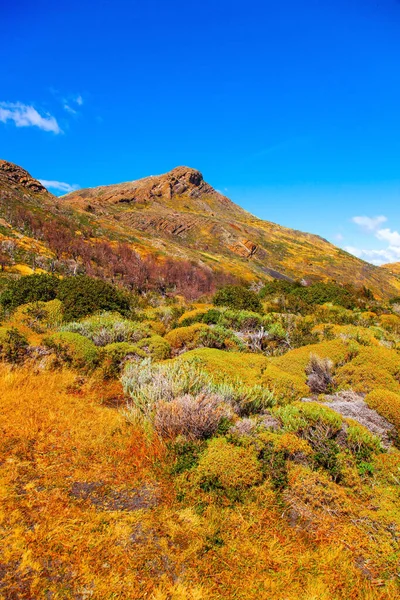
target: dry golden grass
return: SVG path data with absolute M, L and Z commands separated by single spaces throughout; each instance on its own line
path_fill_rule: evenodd
M 360 490 L 353 495 L 307 471 L 296 469 L 292 470 L 290 505 L 300 516 L 295 516 L 279 503 L 268 482 L 256 487 L 243 504 L 217 506 L 205 493 L 199 511 L 199 496 L 176 499 L 163 445 L 155 438 L 147 442 L 142 433 L 125 422 L 119 411 L 102 405 L 101 399 L 114 393 L 69 371 L 33 373 L 26 368 L 13 369 L 0 365 L 1 398 L 0 487 L 0 599 L 97 599 L 209 600 L 218 599 L 255 600 L 262 598 L 274 600 L 391 599 L 398 597 L 398 589 L 393 581 L 396 560 L 387 530 L 375 537 L 374 528 L 379 521 L 382 529 L 399 519 L 394 511 L 394 495 L 382 495 L 380 513 L 360 508 L 366 502 L 375 504 L 378 492 L 371 490 L 359 501 Z M 303 504 L 312 512 L 312 528 L 300 517 Z

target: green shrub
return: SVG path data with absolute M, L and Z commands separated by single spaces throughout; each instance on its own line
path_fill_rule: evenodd
M 232 331 L 221 326 L 217 325 L 217 326 L 200 331 L 198 342 L 199 346 L 203 346 L 209 348 L 214 348 L 226 350 L 244 350 L 245 346 L 237 336 Z
M 237 285 L 229 285 L 220 289 L 215 295 L 213 299 L 214 306 L 226 306 L 233 309 L 240 310 L 245 310 L 257 312 L 262 312 L 262 305 L 258 296 L 255 292 L 248 289 L 243 286 Z
M 44 344 L 55 352 L 57 357 L 62 361 L 74 368 L 85 370 L 91 370 L 98 364 L 99 358 L 98 350 L 92 341 L 76 333 L 70 332 L 60 332 L 52 335 L 43 340 Z
M 135 345 L 137 353 L 141 358 L 151 358 L 154 360 L 163 360 L 168 359 L 171 355 L 171 346 L 167 340 L 158 335 L 154 335 L 147 338 L 142 339 Z
M 99 311 L 106 311 L 119 312 L 126 315 L 130 308 L 130 303 L 127 294 L 109 283 L 83 275 L 73 277 L 67 277 L 59 281 L 57 296 L 63 303 L 64 307 L 64 317 L 65 321 L 70 321 L 77 320 Z
M 242 447 L 231 444 L 224 438 L 215 438 L 210 441 L 206 450 L 201 456 L 198 464 L 195 470 L 195 480 L 199 487 L 205 491 L 212 492 L 227 492 L 229 496 L 233 493 L 236 496 L 246 489 L 251 487 L 261 482 L 263 476 L 262 473 L 261 465 L 257 458 L 257 453 L 253 447 Z
M 134 343 L 138 342 L 143 338 L 149 336 L 149 329 L 146 325 L 123 318 L 119 313 L 109 312 L 103 312 L 77 322 L 68 323 L 62 327 L 62 331 L 70 331 L 84 336 L 92 340 L 96 346 L 106 346 L 114 343 L 125 342 Z
M 125 362 L 129 359 L 137 357 L 137 349 L 136 345 L 126 342 L 115 342 L 103 347 L 100 354 L 102 362 L 103 378 L 109 379 L 118 377 Z
M 26 355 L 28 346 L 28 342 L 24 336 L 15 328 L 10 328 L 0 327 L 0 360 L 12 363 L 18 363 L 22 362 Z
M 0 304 L 7 310 L 11 311 L 23 304 L 34 302 L 47 302 L 56 299 L 59 283 L 59 279 L 53 275 L 43 274 L 35 274 L 21 277 L 19 279 L 10 281 L 4 290 L 0 293 Z
M 165 337 L 165 339 L 175 351 L 186 350 L 190 350 L 196 348 L 199 344 L 199 340 L 200 336 L 203 331 L 208 331 L 209 327 L 205 324 L 201 323 L 197 323 L 185 327 L 181 327 L 171 330 Z

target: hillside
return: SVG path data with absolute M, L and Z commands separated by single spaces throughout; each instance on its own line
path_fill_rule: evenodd
M 390 263 L 383 265 L 381 267 L 386 269 L 394 275 L 400 277 L 400 262 L 396 262 L 398 263 Z
M 167 257 L 197 263 L 207 270 L 218 271 L 248 280 L 278 278 L 317 280 L 331 279 L 341 283 L 352 283 L 370 288 L 380 296 L 394 296 L 400 291 L 400 280 L 389 271 L 374 266 L 359 259 L 336 247 L 318 236 L 286 228 L 255 217 L 212 188 L 198 171 L 185 167 L 179 167 L 164 175 L 148 177 L 137 181 L 80 190 L 59 198 L 54 197 L 24 170 L 5 161 L 0 161 L 0 232 L 3 242 L 11 241 L 16 248 L 17 262 L 30 264 L 29 248 L 35 248 L 35 265 L 48 270 L 48 259 L 56 254 L 59 261 L 73 258 L 79 265 L 85 261 L 70 255 L 71 243 L 66 242 L 65 249 L 52 247 L 60 242 L 46 230 L 68 230 L 68 235 L 92 245 L 98 242 L 125 243 L 142 257 L 151 256 L 162 263 Z

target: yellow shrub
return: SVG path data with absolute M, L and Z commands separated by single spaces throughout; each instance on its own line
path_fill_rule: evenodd
M 171 330 L 165 337 L 165 338 L 174 350 L 178 350 L 185 348 L 192 349 L 196 347 L 200 333 L 209 329 L 208 325 L 200 323 L 197 323 L 192 325 Z
M 284 371 L 273 364 L 269 364 L 262 375 L 260 383 L 271 391 L 273 392 L 275 398 L 281 403 L 289 402 L 300 399 L 308 395 L 309 393 L 309 389 L 302 378 Z
M 286 432 L 281 435 L 277 436 L 275 446 L 275 450 L 280 451 L 286 451 L 289 455 L 293 455 L 297 453 L 301 453 L 307 455 L 312 455 L 312 449 L 308 442 L 300 438 L 292 433 Z
M 238 490 L 250 487 L 260 482 L 262 478 L 261 466 L 257 458 L 255 449 L 251 447 L 239 447 L 229 443 L 225 438 L 214 438 L 209 444 L 207 449 L 202 456 L 196 469 L 196 479 L 199 485 L 204 489 L 209 490 L 221 488 L 225 490 L 233 489 Z
M 366 396 L 365 400 L 369 407 L 375 410 L 389 421 L 400 431 L 400 393 L 396 393 L 383 389 L 375 389 Z
M 206 313 L 208 309 L 201 308 L 197 308 L 186 312 L 178 319 L 178 323 L 180 324 L 184 323 L 185 324 L 190 322 L 194 320 L 196 321 L 202 315 L 206 314 Z
M 280 357 L 272 359 L 274 364 L 281 369 L 305 380 L 306 376 L 305 369 L 310 360 L 310 356 L 315 355 L 321 358 L 329 358 L 335 364 L 347 361 L 350 349 L 349 344 L 342 340 L 338 340 L 327 341 L 295 349 Z
M 400 317 L 397 315 L 392 314 L 394 315 L 382 315 L 380 318 L 381 326 L 385 329 L 396 334 L 400 334 Z
M 362 365 L 358 365 L 353 362 L 345 365 L 337 370 L 335 377 L 335 381 L 338 387 L 345 389 L 350 388 L 359 393 L 367 393 L 378 387 L 393 391 L 393 392 L 400 391 L 400 386 L 390 373 L 382 367 L 377 366 L 371 361 L 367 361 Z
M 249 386 L 253 386 L 261 383 L 262 375 L 269 363 L 268 359 L 264 356 L 260 354 L 229 352 L 223 350 L 207 348 L 202 348 L 186 353 L 180 360 L 197 360 L 201 365 L 212 377 L 215 382 L 229 381 L 234 382 L 238 380 Z

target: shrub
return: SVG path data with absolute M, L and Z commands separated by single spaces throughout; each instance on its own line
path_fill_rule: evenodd
M 154 364 L 147 359 L 139 363 L 128 363 L 125 368 L 122 379 L 122 383 L 126 394 L 130 396 L 131 401 L 128 408 L 127 416 L 136 419 L 142 415 L 146 418 L 152 419 L 157 405 L 163 401 L 171 401 L 178 397 L 188 394 L 195 396 L 207 389 L 208 380 L 207 376 L 198 365 L 182 362 L 173 362 Z
M 58 358 L 74 368 L 86 370 L 91 370 L 98 364 L 99 356 L 98 350 L 92 341 L 76 333 L 68 332 L 60 332 L 52 335 L 43 340 L 44 344 L 49 348 L 55 351 Z
M 42 333 L 47 329 L 54 329 L 60 325 L 63 319 L 63 306 L 60 300 L 56 299 L 47 302 L 38 301 L 19 306 L 14 313 L 12 319 L 13 322 L 25 325 L 33 331 L 37 333 Z
M 118 313 L 108 312 L 104 312 L 85 319 L 78 322 L 72 322 L 67 324 L 62 327 L 62 331 L 70 331 L 84 336 L 92 340 L 96 346 L 104 346 L 115 343 L 122 342 L 127 342 L 134 343 L 149 335 L 149 328 L 142 324 L 125 319 Z
M 83 275 L 73 277 L 67 277 L 59 281 L 57 296 L 63 303 L 64 307 L 64 317 L 66 321 L 70 321 L 77 320 L 99 311 L 108 311 L 119 312 L 123 314 L 128 312 L 130 308 L 130 303 L 127 294 L 109 283 Z
M 270 363 L 263 373 L 261 380 L 263 386 L 264 386 L 272 392 L 278 404 L 286 404 L 295 400 L 299 400 L 308 394 L 308 389 L 304 382 L 301 378 L 286 372 L 280 369 L 274 365 Z
M 34 275 L 25 276 L 9 282 L 7 286 L 0 295 L 0 304 L 7 310 L 13 310 L 23 304 L 34 302 L 47 302 L 56 299 L 59 283 L 59 279 L 53 275 L 43 274 L 32 274 Z
M 322 359 L 315 355 L 311 355 L 310 361 L 306 367 L 307 380 L 307 384 L 311 392 L 317 394 L 326 393 L 332 390 L 333 384 L 332 369 L 333 365 L 332 361 L 326 358 Z
M 118 377 L 126 361 L 137 356 L 137 349 L 136 345 L 126 342 L 114 342 L 116 343 L 109 344 L 102 348 L 100 356 L 101 356 L 103 374 L 104 378 L 109 379 Z
M 208 331 L 209 328 L 206 324 L 200 323 L 195 324 L 184 327 L 180 327 L 169 332 L 165 337 L 165 339 L 176 352 L 184 349 L 189 350 L 198 346 L 201 332 Z
M 358 393 L 368 393 L 377 388 L 384 388 L 396 392 L 400 392 L 400 387 L 398 383 L 386 369 L 376 365 L 373 361 L 366 361 L 363 365 L 359 365 L 352 362 L 341 367 L 337 371 L 335 377 L 335 381 L 338 387 L 342 389 L 351 389 Z
M 188 440 L 200 439 L 205 439 L 210 437 L 217 431 L 222 419 L 230 419 L 232 416 L 232 410 L 228 405 L 223 403 L 223 399 L 219 396 L 214 394 L 209 395 L 203 393 L 196 396 L 186 395 L 175 399 L 169 402 L 162 401 L 157 406 L 155 418 L 155 428 L 162 437 L 167 438 L 173 438 L 183 434 Z
M 195 471 L 196 473 L 195 478 L 199 486 L 206 491 L 212 491 L 239 492 L 244 490 L 261 482 L 262 478 L 262 473 L 261 466 L 257 458 L 256 451 L 251 447 L 239 447 L 230 443 L 224 438 L 215 438 L 210 441 L 206 450 L 201 456 Z
M 198 343 L 204 347 L 231 350 L 240 350 L 245 348 L 244 344 L 241 341 L 232 331 L 221 326 L 216 326 L 201 330 L 198 339 Z
M 377 411 L 380 415 L 384 417 L 396 427 L 399 434 L 400 432 L 400 394 L 382 389 L 375 389 L 366 396 L 365 400 L 369 407 Z
M 397 315 L 383 315 L 380 317 L 380 321 L 383 328 L 398 335 L 399 333 L 400 335 L 400 317 Z
M 336 365 L 344 364 L 354 358 L 354 354 L 359 350 L 358 344 L 353 341 L 352 345 L 342 340 L 331 340 L 312 345 L 299 348 L 292 350 L 280 357 L 272 359 L 274 365 L 287 372 L 300 377 L 304 380 L 306 379 L 306 368 L 309 363 L 311 355 L 316 355 L 323 359 L 328 358 Z
M 257 312 L 262 312 L 262 305 L 260 299 L 256 293 L 240 285 L 229 285 L 220 289 L 215 295 L 213 299 L 214 306 L 226 306 L 233 309 L 241 310 L 245 310 Z
M 331 409 L 314 402 L 303 402 L 272 409 L 273 415 L 280 419 L 285 431 L 297 433 L 310 442 L 318 437 L 327 438 L 332 437 L 339 432 L 342 426 L 342 417 L 337 413 Z
M 10 328 L 0 327 L 0 360 L 12 363 L 20 363 L 25 358 L 28 346 L 28 342 L 24 336 L 15 328 Z
M 346 444 L 349 449 L 355 456 L 358 463 L 368 463 L 371 459 L 373 453 L 380 452 L 382 451 L 382 447 L 378 437 L 370 433 L 367 429 L 356 422 L 352 422 L 348 427 L 346 433 Z M 399 398 L 399 405 L 400 403 L 400 396 Z
M 171 354 L 171 347 L 167 340 L 158 335 L 153 335 L 153 336 L 140 340 L 136 345 L 136 351 L 138 355 L 143 358 L 151 358 L 154 360 L 164 360 L 170 358 Z
M 178 322 L 180 326 L 185 327 L 197 322 L 201 322 L 204 316 L 208 312 L 207 309 L 192 309 L 194 310 L 187 311 L 179 317 Z

